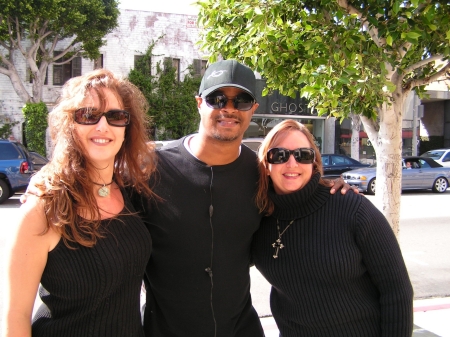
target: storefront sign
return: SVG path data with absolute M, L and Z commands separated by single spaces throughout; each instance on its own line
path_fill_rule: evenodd
M 259 106 L 256 112 L 257 114 L 294 115 L 317 116 L 317 113 L 312 113 L 311 108 L 308 108 L 308 103 L 306 99 L 300 97 L 298 92 L 295 98 L 290 97 L 282 95 L 277 91 L 273 91 L 270 95 L 264 96 L 263 97 L 261 93 L 265 86 L 265 80 L 257 80 L 256 93 L 256 98 Z

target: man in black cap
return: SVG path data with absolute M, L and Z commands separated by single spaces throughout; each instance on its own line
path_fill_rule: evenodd
M 250 247 L 253 234 L 258 229 L 261 217 L 254 202 L 258 176 L 256 153 L 240 143 L 258 105 L 255 99 L 255 77 L 252 70 L 234 60 L 224 60 L 210 65 L 204 74 L 196 100 L 201 118 L 199 132 L 175 141 L 158 151 L 158 173 L 155 177 L 154 190 L 163 200 L 151 206 L 145 219 L 152 236 L 153 246 L 152 256 L 146 270 L 147 282 L 147 300 L 144 322 L 144 329 L 148 337 L 174 336 L 179 337 L 258 337 L 264 335 L 258 316 L 252 305 L 250 293 Z
M 148 337 L 170 336 L 247 337 L 265 336 L 258 317 L 251 303 L 249 270 L 251 240 L 260 223 L 261 217 L 254 203 L 258 171 L 254 152 L 240 143 L 258 105 L 255 100 L 255 76 L 251 69 L 233 60 L 225 60 L 210 65 L 205 72 L 196 101 L 201 117 L 199 132 L 175 141 L 158 151 L 158 171 L 155 191 L 163 200 L 148 211 L 147 220 L 153 243 L 153 253 L 146 271 L 148 281 L 144 328 Z

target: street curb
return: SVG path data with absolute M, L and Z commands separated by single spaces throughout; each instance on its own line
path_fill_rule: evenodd
M 446 297 L 444 298 L 438 298 L 419 300 L 414 301 L 414 307 L 413 311 L 416 312 L 424 312 L 428 311 L 437 310 L 450 309 L 450 298 Z

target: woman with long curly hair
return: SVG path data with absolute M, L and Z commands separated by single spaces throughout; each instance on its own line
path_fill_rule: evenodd
M 386 219 L 367 198 L 354 193 L 340 194 L 330 194 L 330 186 L 322 177 L 323 171 L 320 153 L 309 130 L 303 125 L 293 120 L 285 120 L 274 127 L 263 140 L 258 152 L 260 175 L 256 200 L 260 211 L 266 215 L 254 236 L 252 253 L 255 265 L 272 286 L 270 301 L 273 316 L 283 337 L 299 336 L 316 337 L 411 337 L 413 323 L 413 291 L 397 240 Z
M 69 80 L 65 85 L 58 103 L 49 115 L 50 132 L 54 145 L 53 158 L 32 181 L 41 191 L 40 196 L 30 195 L 21 207 L 21 216 L 9 255 L 8 273 L 4 327 L 4 336 L 143 336 L 140 311 L 140 293 L 144 270 L 151 253 L 151 237 L 140 217 L 133 207 L 125 190 L 140 194 L 148 198 L 157 198 L 149 188 L 148 181 L 156 164 L 146 136 L 146 101 L 141 92 L 130 82 L 116 77 L 113 73 L 102 69 Z M 43 303 L 32 319 L 33 305 L 38 288 Z

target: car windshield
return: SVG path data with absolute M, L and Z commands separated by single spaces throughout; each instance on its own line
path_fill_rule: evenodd
M 434 150 L 432 151 L 428 151 L 421 155 L 423 157 L 428 157 L 434 159 L 438 159 L 442 156 L 445 151 L 441 150 L 443 151 L 438 150 Z

